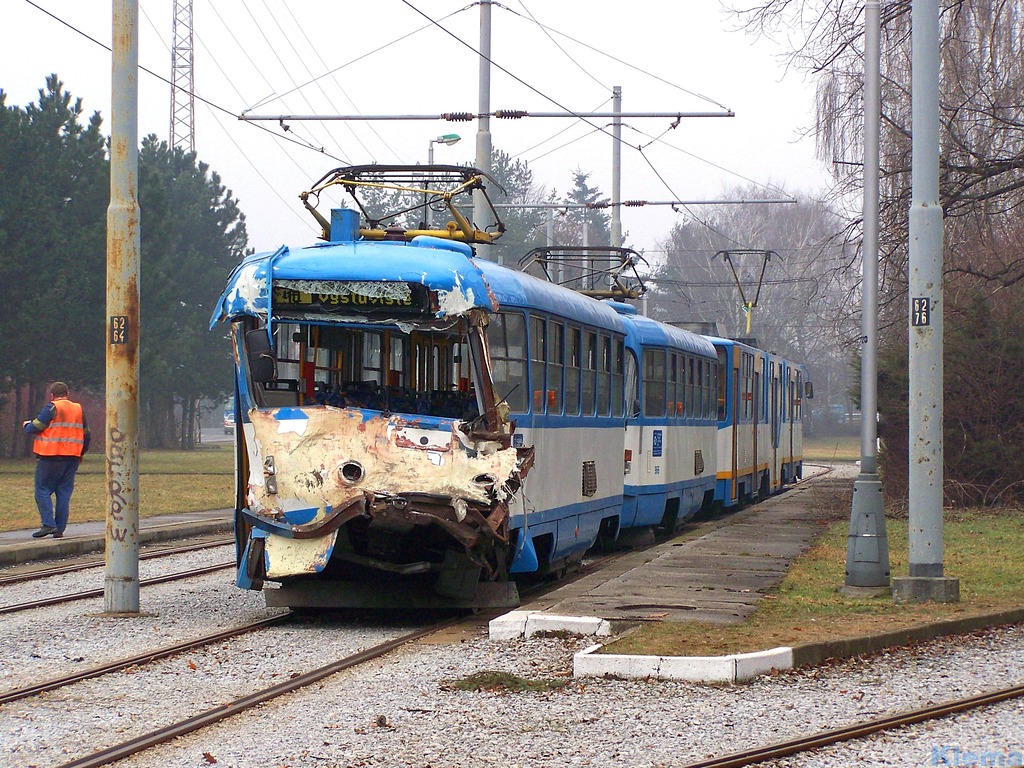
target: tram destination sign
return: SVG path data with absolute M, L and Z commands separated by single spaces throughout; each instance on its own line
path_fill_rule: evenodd
M 355 312 L 361 314 L 397 316 L 421 315 L 431 311 L 430 293 L 422 284 L 399 282 L 335 281 L 275 281 L 273 292 L 273 304 L 275 311 L 321 312 L 345 314 Z

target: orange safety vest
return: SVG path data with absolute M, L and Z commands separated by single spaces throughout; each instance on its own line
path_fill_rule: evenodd
M 36 436 L 33 447 L 34 453 L 39 456 L 55 456 L 82 457 L 85 435 L 83 408 L 80 404 L 63 398 L 53 400 L 56 411 L 53 419 L 47 428 Z

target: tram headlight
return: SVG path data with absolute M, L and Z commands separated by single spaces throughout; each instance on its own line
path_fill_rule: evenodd
M 343 484 L 351 486 L 356 485 L 364 479 L 365 475 L 365 468 L 357 461 L 353 460 L 349 460 L 341 464 L 338 470 L 339 479 Z

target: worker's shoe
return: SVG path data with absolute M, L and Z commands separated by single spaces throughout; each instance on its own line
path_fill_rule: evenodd
M 51 536 L 55 539 L 63 538 L 64 534 L 61 531 L 57 530 Z
M 53 534 L 59 533 L 56 527 L 49 526 L 42 526 L 41 528 L 32 534 L 32 538 L 41 538 Z

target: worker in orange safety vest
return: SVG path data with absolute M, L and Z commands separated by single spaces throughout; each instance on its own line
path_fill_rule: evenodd
M 64 382 L 57 381 L 50 385 L 51 401 L 43 408 L 35 419 L 23 422 L 23 428 L 26 433 L 35 435 L 33 450 L 37 458 L 35 477 L 35 498 L 41 521 L 41 528 L 31 535 L 35 538 L 50 536 L 61 538 L 68 523 L 71 497 L 74 488 L 75 476 L 82 457 L 89 448 L 90 433 L 81 404 L 68 399 L 69 389 Z

